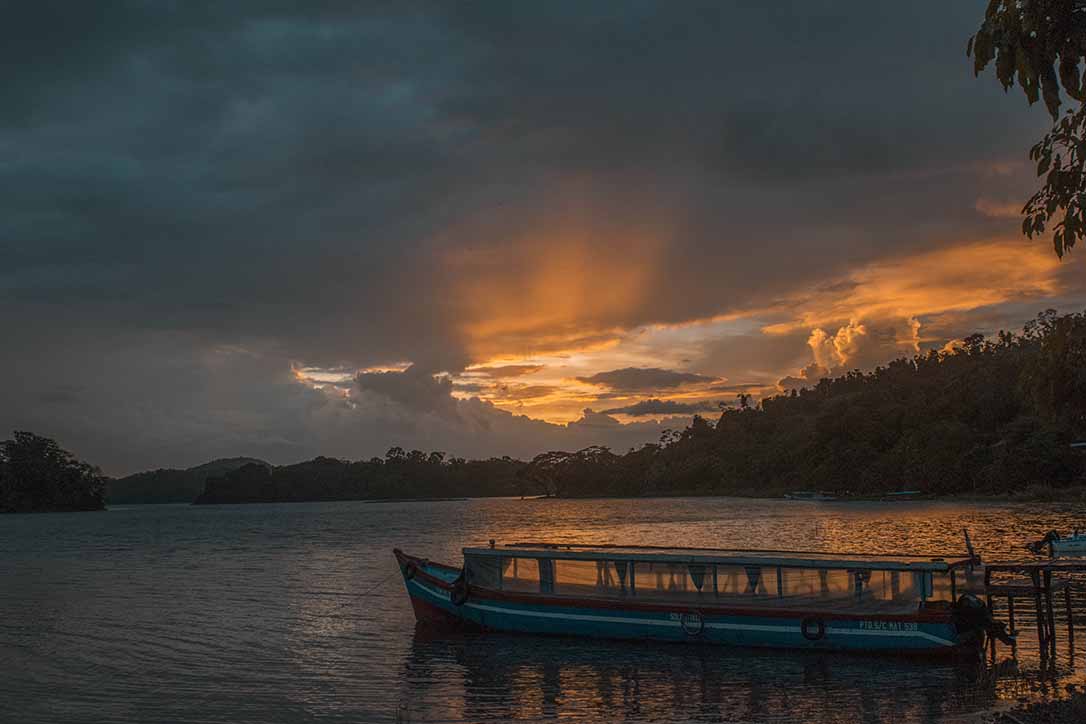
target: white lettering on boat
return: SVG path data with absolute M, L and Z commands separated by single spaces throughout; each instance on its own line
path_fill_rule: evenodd
M 886 621 L 867 620 L 861 620 L 859 628 L 864 630 L 883 631 L 918 631 L 918 624 L 914 622 Z

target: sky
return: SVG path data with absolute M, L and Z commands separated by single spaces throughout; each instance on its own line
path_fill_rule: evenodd
M 362 460 L 396 445 L 467 457 L 516 456 L 602 444 L 624 452 L 750 394 L 756 399 L 949 344 L 967 334 L 1017 328 L 1047 307 L 1070 313 L 1086 307 L 1081 254 L 1058 260 L 1048 239 L 1021 238 L 1019 208 L 1037 186 L 1027 151 L 1050 125 L 1045 110 L 1001 89 L 990 73 L 975 79 L 964 49 L 987 4 L 976 2 L 485 2 L 21 2 L 0 28 L 0 194 L 0 437 L 19 429 L 45 434 L 112 475 L 246 454 L 281 464 L 323 455 Z

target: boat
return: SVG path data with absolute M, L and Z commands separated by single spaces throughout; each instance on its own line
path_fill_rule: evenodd
M 794 500 L 819 501 L 830 501 L 838 499 L 834 494 L 823 491 L 793 491 L 784 495 L 785 499 Z
M 463 566 L 454 567 L 394 550 L 418 622 L 504 632 L 781 648 L 878 652 L 949 653 L 982 645 L 986 632 L 1005 638 L 983 601 L 963 590 L 964 572 L 978 561 L 974 556 L 881 555 L 813 552 L 521 543 L 497 545 L 492 541 L 486 546 L 463 548 Z
M 1072 556 L 1077 557 L 1086 556 L 1086 532 L 1075 529 L 1068 537 L 1061 537 L 1057 531 L 1049 531 L 1042 539 L 1026 545 L 1028 549 L 1035 553 L 1041 553 L 1047 545 L 1050 558 Z

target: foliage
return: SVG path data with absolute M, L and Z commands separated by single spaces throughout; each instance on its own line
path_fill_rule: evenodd
M 104 490 L 105 480 L 98 469 L 77 459 L 58 445 L 55 441 L 29 432 L 15 431 L 12 439 L 0 441 L 0 512 L 82 511 L 104 509 Z
M 996 77 L 1006 91 L 1017 81 L 1031 106 L 1041 97 L 1055 123 L 1053 129 L 1030 150 L 1030 159 L 1037 164 L 1037 176 L 1044 176 L 1044 183 L 1023 208 L 1023 232 L 1031 238 L 1051 225 L 1055 250 L 1061 258 L 1086 234 L 1086 106 L 1086 71 L 1080 70 L 1080 63 L 1086 56 L 1086 3 L 1082 0 L 990 0 L 983 23 L 967 44 L 967 55 L 974 57 L 974 73 L 978 74 L 994 60 Z M 1081 105 L 1076 109 L 1069 109 L 1060 120 L 1061 90 Z
M 575 453 L 549 452 L 529 462 L 521 476 L 548 494 L 571 496 L 710 494 L 772 495 L 798 489 L 832 490 L 844 494 L 875 494 L 913 488 L 932 494 L 1015 493 L 1037 484 L 1064 486 L 1083 481 L 1085 454 L 1070 447 L 1071 441 L 1086 439 L 1086 314 L 1059 316 L 1049 310 L 1016 334 L 1002 333 L 992 341 L 973 334 L 958 348 L 894 361 L 867 374 L 856 372 L 820 381 L 813 388 L 765 399 L 761 404 L 724 411 L 715 426 L 700 417 L 681 433 L 665 433 L 663 441 L 618 456 L 598 447 Z
M 275 467 L 252 463 L 207 479 L 204 490 L 195 503 L 287 502 L 292 501 L 415 498 L 435 498 L 475 496 L 515 495 L 524 493 L 524 482 L 517 474 L 525 464 L 507 457 L 468 461 L 461 458 L 448 458 L 441 452 L 405 451 L 397 446 L 388 451 L 385 457 L 353 462 L 327 457 L 320 457 L 297 464 Z
M 240 457 L 214 460 L 189 469 L 159 469 L 137 473 L 121 478 L 107 481 L 107 501 L 112 504 L 192 502 L 203 490 L 208 477 L 219 476 L 250 463 L 269 466 L 262 461 L 254 458 Z
M 384 458 L 355 462 L 326 458 L 275 468 L 255 464 L 209 479 L 199 502 L 230 502 L 545 494 L 560 497 L 675 495 L 772 495 L 798 489 L 832 490 L 844 494 L 874 494 L 914 488 L 931 494 L 1017 494 L 1042 486 L 1060 487 L 1083 482 L 1086 452 L 1070 448 L 1070 442 L 1086 439 L 1086 314 L 1060 315 L 1048 310 L 1015 334 L 1002 331 L 994 340 L 972 334 L 956 348 L 893 361 L 866 374 L 855 371 L 806 389 L 725 410 L 715 425 L 698 416 L 684 431 L 665 431 L 660 440 L 620 455 L 598 445 L 575 452 L 549 451 L 526 463 L 508 458 L 472 461 L 392 447 Z

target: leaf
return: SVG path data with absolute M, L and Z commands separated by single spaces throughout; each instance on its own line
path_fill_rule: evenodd
M 1061 55 L 1059 67 L 1060 82 L 1068 93 L 1073 97 L 1080 95 L 1080 79 L 1078 71 L 1078 59 L 1070 54 Z
M 1044 100 L 1047 108 L 1054 121 L 1058 119 L 1061 102 L 1059 91 L 1059 85 L 1057 80 L 1055 71 L 1051 65 L 1046 65 L 1042 71 L 1040 77 Z

